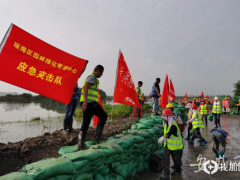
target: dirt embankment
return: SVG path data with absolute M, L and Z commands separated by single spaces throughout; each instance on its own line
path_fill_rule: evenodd
M 77 144 L 78 137 L 80 129 L 75 129 L 71 134 L 64 135 L 60 129 L 52 133 L 45 133 L 44 135 L 32 138 L 28 138 L 23 141 L 18 142 L 14 143 L 10 143 L 6 144 L 0 143 L 0 176 L 16 171 L 20 169 L 25 165 L 29 163 L 35 162 L 47 158 L 58 158 L 58 150 L 63 146 L 73 145 Z M 118 134 L 125 130 L 124 125 L 130 126 L 127 122 L 136 123 L 134 118 L 127 118 L 125 119 L 111 122 L 107 122 L 104 129 L 103 133 L 104 137 L 110 137 L 115 134 Z M 95 128 L 89 127 L 86 141 L 90 141 L 94 140 L 94 136 Z

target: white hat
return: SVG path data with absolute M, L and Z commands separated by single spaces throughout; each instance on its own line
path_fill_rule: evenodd
M 218 100 L 218 97 L 215 97 L 215 100 Z
M 190 103 L 188 103 L 186 107 L 185 105 L 185 108 L 191 108 L 192 104 Z

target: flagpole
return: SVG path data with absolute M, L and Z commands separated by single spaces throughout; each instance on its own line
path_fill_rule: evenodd
M 113 95 L 112 108 L 111 117 L 111 119 L 112 121 L 113 113 L 114 99 L 114 97 L 116 85 L 117 76 L 118 72 L 117 73 L 119 63 L 119 59 L 121 51 L 121 49 L 119 49 L 119 53 L 117 65 L 116 72 L 115 83 Z

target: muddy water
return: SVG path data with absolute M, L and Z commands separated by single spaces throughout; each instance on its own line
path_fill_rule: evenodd
M 63 128 L 63 121 L 65 110 L 65 105 L 55 106 L 50 104 L 38 103 L 0 103 L 0 143 L 16 142 L 24 140 L 25 138 L 34 137 L 42 135 L 46 132 L 52 132 L 56 130 L 59 130 Z M 75 119 L 73 125 L 74 128 L 79 128 L 81 125 L 81 119 Z M 35 117 L 39 117 L 42 119 L 34 122 L 30 120 Z
M 201 155 L 208 160 L 216 160 L 212 151 L 211 139 L 211 135 L 210 133 L 211 129 L 215 127 L 213 123 L 209 122 L 208 127 L 202 130 L 202 136 L 207 140 L 208 144 L 201 148 L 200 144 L 195 139 L 194 146 L 190 145 L 188 141 L 184 140 L 184 146 L 185 146 L 182 159 L 183 164 L 182 169 L 182 176 L 172 176 L 171 179 L 174 180 L 210 180 L 208 179 L 217 180 L 229 180 L 227 179 L 236 180 L 240 180 L 240 165 L 237 171 L 222 171 L 218 170 L 214 175 L 210 175 L 202 171 L 196 173 L 193 171 L 198 171 L 198 167 L 191 167 L 190 164 L 198 164 L 197 159 L 200 153 Z M 235 162 L 240 164 L 240 158 L 234 159 L 235 157 L 240 156 L 240 116 L 235 116 L 229 117 L 225 115 L 221 117 L 222 129 L 226 130 L 230 134 L 231 140 L 231 146 L 227 146 L 225 155 L 228 159 L 225 163 Z M 163 173 L 146 172 L 138 176 L 137 180 L 147 180 L 145 179 L 154 180 L 159 180 Z M 187 137 L 187 132 L 185 128 L 184 137 Z M 171 166 L 174 164 L 171 160 Z M 173 170 L 170 168 L 171 172 Z

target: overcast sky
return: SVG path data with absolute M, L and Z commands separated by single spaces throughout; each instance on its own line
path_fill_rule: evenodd
M 240 0 L 234 0 L 87 0 L 83 1 L 79 0 L 0 0 L 0 36 L 1 42 L 11 22 L 44 41 L 60 49 L 76 56 L 89 60 L 87 69 L 78 82 L 81 87 L 85 79 L 93 70 L 97 64 L 102 64 L 105 68 L 104 74 L 100 79 L 100 87 L 109 95 L 113 95 L 118 54 L 121 48 L 136 86 L 139 80 L 143 81 L 142 91 L 148 95 L 157 76 L 161 78 L 161 90 L 162 90 L 166 73 L 171 78 L 175 88 L 176 95 L 184 95 L 187 91 L 188 95 L 200 95 L 201 91 L 208 95 L 223 94 L 232 94 L 233 84 L 239 80 L 240 68 L 240 10 Z M 0 92 L 14 92 L 23 93 L 28 91 L 0 81 Z

